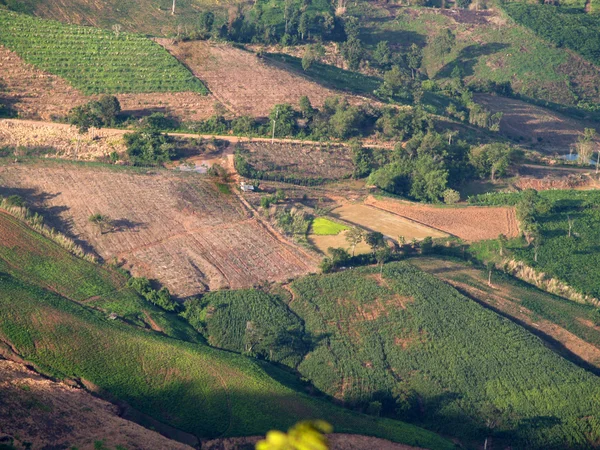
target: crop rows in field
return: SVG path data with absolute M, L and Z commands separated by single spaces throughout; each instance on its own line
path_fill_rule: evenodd
M 157 279 L 177 295 L 185 297 L 211 289 L 226 287 L 240 288 L 248 287 L 265 280 L 282 281 L 314 270 L 314 262 L 303 253 L 271 233 L 255 218 L 249 217 L 236 196 L 221 193 L 211 180 L 202 175 L 161 171 L 143 174 L 126 169 L 88 168 L 73 164 L 50 163 L 46 165 L 5 167 L 0 176 L 1 183 L 8 194 L 22 194 L 29 200 L 42 206 L 60 211 L 55 220 L 57 227 L 69 224 L 72 233 L 92 246 L 96 252 L 106 260 L 116 259 L 125 262 L 134 275 Z M 118 225 L 113 232 L 101 234 L 87 219 L 94 213 L 108 214 Z
M 367 406 L 373 400 L 379 400 L 384 412 L 425 425 L 435 430 L 464 438 L 478 440 L 490 433 L 485 424 L 489 417 L 497 423 L 494 440 L 515 448 L 541 449 L 560 448 L 589 448 L 599 437 L 600 408 L 597 401 L 600 385 L 597 377 L 577 367 L 545 347 L 541 341 L 520 327 L 469 300 L 447 285 L 404 262 L 385 265 L 380 278 L 378 268 L 355 269 L 333 275 L 305 277 L 291 284 L 295 296 L 288 306 L 304 321 L 306 331 L 317 338 L 317 344 L 298 367 L 299 372 L 324 392 L 352 404 Z
M 66 79 L 75 87 L 87 94 L 110 93 L 179 92 L 189 91 L 206 93 L 206 88 L 188 70 L 156 43 L 142 36 L 125 33 L 117 34 L 95 28 L 61 24 L 54 21 L 48 21 L 0 10 L 0 43 L 17 53 L 27 62 L 43 70 Z
M 398 421 L 369 418 L 308 397 L 283 386 L 268 375 L 259 364 L 245 357 L 139 330 L 122 322 L 107 320 L 104 315 L 0 273 L 0 334 L 25 358 L 56 377 L 75 377 L 85 380 L 156 419 L 201 438 L 263 434 L 271 428 L 285 429 L 300 419 L 326 418 L 340 432 L 361 432 L 436 450 L 453 449 L 453 444 L 426 431 Z

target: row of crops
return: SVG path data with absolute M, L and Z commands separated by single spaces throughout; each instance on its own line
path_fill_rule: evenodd
M 7 11 L 0 10 L 0 43 L 15 52 L 27 62 L 40 69 L 61 77 L 86 94 L 110 93 L 190 92 L 207 93 L 206 88 L 190 71 L 158 44 L 140 35 L 102 30 L 95 28 L 62 24 L 56 21 L 44 20 Z
M 464 443 L 479 443 L 489 436 L 501 447 L 537 449 L 590 448 L 590 443 L 600 440 L 600 379 L 551 351 L 536 337 L 517 325 L 468 299 L 446 284 L 406 263 L 392 263 L 380 268 L 360 268 L 334 274 L 305 277 L 290 284 L 293 296 L 283 291 L 279 297 L 249 290 L 204 296 L 205 331 L 210 342 L 235 351 L 249 351 L 248 345 L 258 334 L 265 348 L 259 349 L 258 357 L 291 364 L 292 358 L 285 358 L 286 352 L 305 353 L 295 369 L 319 390 L 369 414 L 382 415 L 411 422 L 460 439 Z M 302 331 L 302 345 L 293 344 Z M 303 322 L 303 328 L 298 328 L 296 316 Z

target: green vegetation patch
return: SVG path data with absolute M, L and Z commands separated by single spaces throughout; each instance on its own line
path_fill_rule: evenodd
M 0 10 L 0 43 L 17 53 L 27 62 L 43 70 L 66 79 L 75 87 L 87 94 L 118 93 L 180 92 L 191 91 L 204 94 L 208 91 L 201 82 L 187 69 L 158 44 L 142 36 L 128 33 L 114 33 L 96 28 L 62 24 L 58 22 L 40 19 L 7 11 Z
M 581 293 L 600 298 L 600 275 L 596 269 L 600 264 L 600 252 L 598 252 L 598 243 L 600 239 L 600 191 L 553 190 L 538 192 L 538 198 L 549 203 L 549 207 L 545 211 L 534 214 L 534 221 L 539 232 L 539 244 L 537 248 L 537 262 L 535 257 L 536 249 L 535 240 L 528 245 L 522 240 L 515 241 L 509 248 L 513 256 L 551 277 L 561 280 Z M 518 205 L 524 196 L 528 195 L 527 191 L 523 193 L 509 193 L 486 194 L 474 197 L 471 202 L 489 205 Z M 486 252 L 486 242 L 473 247 L 476 253 Z M 571 232 L 569 236 L 569 223 L 571 223 Z
M 350 229 L 346 226 L 322 217 L 319 217 L 314 219 L 312 223 L 311 230 L 312 234 L 319 235 L 336 235 L 345 230 Z
M 334 425 L 336 431 L 368 434 L 426 448 L 443 450 L 455 448 L 452 443 L 429 432 L 401 422 L 364 416 L 309 397 L 291 390 L 273 379 L 253 360 L 236 354 L 172 339 L 136 328 L 119 321 L 110 321 L 101 313 L 14 279 L 10 275 L 0 274 L 0 333 L 24 358 L 57 377 L 78 377 L 89 381 L 139 410 L 163 422 L 200 437 L 235 436 L 264 434 L 269 428 L 286 429 L 301 419 L 323 418 Z M 269 372 L 279 372 L 273 367 Z
M 600 411 L 597 401 L 600 390 L 600 381 L 593 375 L 577 367 L 546 348 L 541 341 L 518 326 L 459 294 L 456 290 L 406 263 L 392 263 L 384 266 L 381 278 L 378 268 L 362 268 L 324 276 L 312 276 L 293 282 L 292 286 L 295 296 L 289 307 L 305 321 L 306 330 L 315 338 L 314 347 L 297 369 L 323 392 L 371 411 L 402 418 L 450 435 L 477 440 L 492 433 L 500 441 L 516 448 L 541 449 L 573 447 L 586 448 L 599 438 L 597 425 Z M 486 428 L 490 420 L 497 424 L 493 431 Z

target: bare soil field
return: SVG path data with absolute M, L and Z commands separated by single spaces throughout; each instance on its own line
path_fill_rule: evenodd
M 336 235 L 318 235 L 310 234 L 308 238 L 310 243 L 316 247 L 321 252 L 325 255 L 328 255 L 328 249 L 332 247 L 335 248 L 343 248 L 352 253 L 351 245 L 346 240 L 346 232 L 344 231 Z M 370 253 L 372 250 L 364 241 L 356 246 L 355 251 L 355 255 Z
M 476 207 L 472 206 L 451 208 L 443 208 L 416 204 L 388 199 L 380 199 L 370 196 L 365 200 L 365 204 L 381 210 L 388 211 L 398 215 L 460 238 L 469 242 L 497 238 L 500 234 L 504 234 L 508 237 L 516 237 L 519 233 L 518 223 L 513 208 L 503 207 Z
M 295 144 L 273 144 L 265 142 L 243 144 L 244 154 L 248 162 L 257 170 L 268 172 L 270 176 L 293 177 L 310 179 L 337 180 L 350 177 L 354 169 L 350 148 L 339 146 L 328 148 L 324 146 Z
M 63 79 L 39 70 L 25 62 L 13 52 L 0 45 L 0 81 L 7 91 L 4 95 L 21 118 L 50 120 L 54 117 L 61 117 L 66 115 L 71 108 L 90 101 L 94 97 L 87 97 L 72 87 Z M 117 96 L 125 113 L 137 116 L 142 116 L 157 112 L 169 113 L 183 120 L 198 120 L 207 118 L 214 113 L 213 107 L 215 100 L 211 95 L 203 96 L 197 93 L 184 93 L 175 93 L 117 94 Z
M 479 301 L 509 316 L 515 320 L 540 332 L 559 343 L 559 348 L 554 349 L 560 353 L 565 350 L 595 367 L 600 369 L 600 348 L 582 339 L 559 325 L 544 319 L 521 304 L 522 299 L 530 294 L 525 290 L 503 280 L 493 278 L 491 288 L 487 283 L 487 272 L 452 261 L 432 258 L 415 258 L 410 262 L 423 270 L 430 273 L 454 286 L 466 295 Z M 553 297 L 552 295 L 540 292 L 538 295 Z M 595 328 L 590 320 L 588 326 Z
M 65 448 L 96 449 L 95 442 L 104 442 L 103 448 L 113 448 L 120 446 L 129 449 L 145 449 L 158 448 L 172 450 L 192 449 L 192 447 L 170 440 L 155 432 L 119 417 L 117 407 L 105 401 L 99 399 L 80 389 L 46 379 L 20 364 L 0 359 L 0 438 L 11 437 L 15 439 L 14 446 L 19 449 Z
M 373 207 L 366 204 L 346 204 L 335 209 L 330 213 L 332 216 L 349 223 L 358 225 L 372 231 L 377 231 L 392 239 L 396 240 L 399 236 L 403 236 L 408 242 L 414 239 L 420 240 L 426 237 L 430 236 L 434 238 L 447 237 L 446 233 L 408 219 L 397 214 Z
M 510 138 L 518 140 L 524 137 L 523 143 L 528 144 L 540 151 L 547 153 L 569 154 L 570 146 L 576 143 L 578 137 L 582 135 L 585 127 L 594 127 L 594 124 L 572 119 L 547 109 L 535 106 L 519 100 L 484 94 L 475 94 L 475 101 L 494 113 L 502 111 L 503 115 L 500 125 L 500 132 Z
M 211 289 L 249 287 L 262 281 L 282 281 L 314 271 L 315 263 L 311 257 L 268 229 L 244 207 L 235 194 L 221 194 L 212 181 L 198 174 L 161 171 L 142 172 L 119 167 L 93 168 L 71 163 L 63 164 L 49 162 L 43 164 L 25 165 L 19 164 L 0 167 L 0 195 L 21 195 L 31 204 L 50 215 L 50 224 L 91 248 L 104 259 L 121 261 L 132 274 L 159 280 L 177 296 L 186 297 Z M 115 231 L 102 233 L 87 220 L 94 213 L 107 214 L 115 223 Z
M 259 116 L 267 116 L 274 105 L 280 103 L 297 103 L 301 96 L 307 95 L 315 106 L 320 106 L 326 97 L 336 95 L 336 91 L 330 90 L 284 70 L 268 65 L 253 53 L 224 44 L 212 44 L 200 41 L 173 44 L 172 40 L 158 38 L 157 42 L 162 45 L 172 54 L 185 64 L 197 77 L 201 79 L 219 101 L 234 113 L 242 115 Z

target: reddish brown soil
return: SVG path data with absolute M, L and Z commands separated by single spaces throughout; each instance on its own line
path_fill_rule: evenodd
M 94 97 L 87 97 L 71 86 L 63 79 L 41 71 L 26 63 L 12 51 L 0 45 L 0 82 L 5 85 L 7 92 L 5 96 L 22 118 L 49 120 L 53 117 L 65 116 L 72 107 L 91 101 Z M 117 95 L 124 112 L 139 116 L 147 115 L 153 112 L 164 112 L 172 114 L 183 120 L 197 120 L 206 118 L 214 113 L 213 106 L 215 99 L 209 95 L 205 96 L 195 93 L 176 93 L 122 94 Z
M 118 409 L 113 405 L 90 395 L 86 391 L 48 380 L 14 362 L 0 360 L 0 438 L 7 436 L 14 438 L 16 448 L 66 448 L 95 449 L 95 441 L 104 441 L 104 448 L 114 448 L 120 446 L 129 449 L 147 449 L 156 448 L 172 450 L 181 450 L 193 448 L 168 439 L 155 432 L 118 417 Z M 31 447 L 25 447 L 26 442 L 31 443 Z
M 518 223 L 513 208 L 501 207 L 477 207 L 443 208 L 421 205 L 386 199 L 378 199 L 371 196 L 365 200 L 365 204 L 391 212 L 458 237 L 468 242 L 489 239 L 496 239 L 501 233 L 509 237 L 516 237 L 519 233 Z
M 178 296 L 185 297 L 210 289 L 249 287 L 262 281 L 283 281 L 315 270 L 315 261 L 308 255 L 289 243 L 266 227 L 246 209 L 235 195 L 220 194 L 214 184 L 207 177 L 191 173 L 184 174 L 164 171 L 145 173 L 137 173 L 130 170 L 91 168 L 67 164 L 48 163 L 35 166 L 15 165 L 0 168 L 0 194 L 20 194 L 32 204 L 50 212 L 52 225 L 87 243 L 104 259 L 124 261 L 133 274 L 159 280 Z M 119 224 L 117 231 L 101 234 L 87 219 L 94 213 L 106 214 Z
M 236 114 L 256 116 L 267 116 L 274 105 L 281 103 L 297 103 L 300 97 L 306 95 L 315 106 L 320 106 L 326 97 L 336 95 L 336 92 L 286 71 L 267 64 L 253 53 L 235 48 L 225 44 L 216 45 L 200 41 L 173 44 L 172 40 L 159 38 L 158 42 L 190 68 L 194 74 L 204 82 L 213 94 L 223 105 Z

